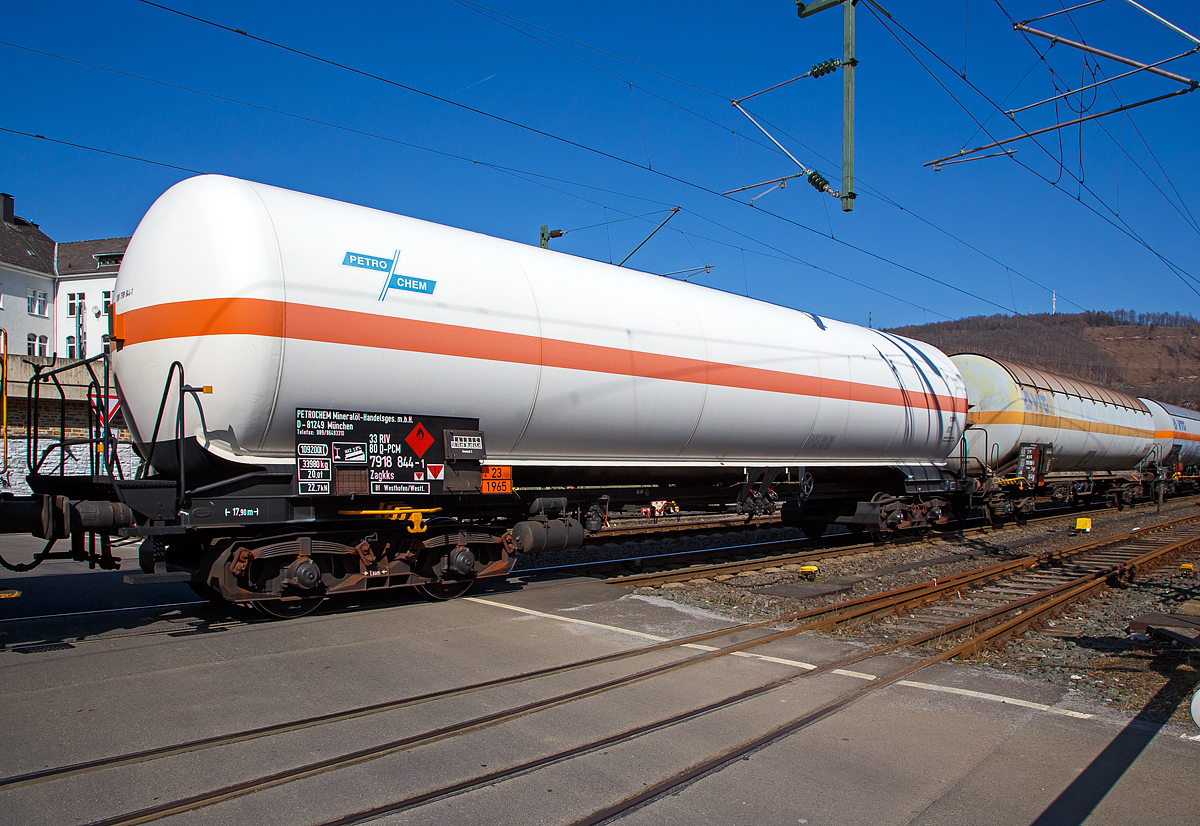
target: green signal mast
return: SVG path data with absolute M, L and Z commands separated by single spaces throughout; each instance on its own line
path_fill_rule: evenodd
M 804 18 L 833 7 L 841 6 L 843 10 L 843 55 L 841 67 L 843 71 L 843 167 L 840 195 L 843 212 L 853 211 L 854 189 L 854 131 L 855 69 L 857 62 L 855 55 L 855 6 L 858 0 L 816 0 L 807 3 L 796 0 L 799 17 Z

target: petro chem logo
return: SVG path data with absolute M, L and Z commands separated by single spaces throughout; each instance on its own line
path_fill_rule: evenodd
M 384 301 L 388 292 L 393 289 L 426 294 L 433 294 L 437 281 L 407 276 L 396 271 L 400 251 L 396 250 L 391 259 L 347 251 L 342 263 L 345 266 L 351 266 L 385 273 L 387 277 L 379 296 L 378 301 Z
M 390 259 L 350 252 L 346 252 L 343 265 L 363 268 L 391 273 L 397 257 L 400 251 L 396 251 L 395 257 Z

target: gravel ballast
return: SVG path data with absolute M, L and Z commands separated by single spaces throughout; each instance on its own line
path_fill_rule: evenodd
M 1150 612 L 1170 613 L 1188 600 L 1200 598 L 1200 584 L 1194 572 L 1179 568 L 1188 561 L 1200 570 L 1200 551 L 1190 553 L 1129 583 L 1118 583 L 1087 602 L 1074 603 L 1043 627 L 972 657 L 970 662 L 982 668 L 1063 687 L 1068 692 L 1063 701 L 1155 724 L 1167 724 L 1186 736 L 1199 733 L 1189 711 L 1190 698 L 1200 680 L 1200 650 L 1129 631 L 1131 619 Z M 1166 503 L 1158 515 L 1153 505 L 1089 513 L 1093 528 L 1090 534 L 1075 534 L 1073 518 L 1008 527 L 983 534 L 955 535 L 903 545 L 887 546 L 821 563 L 816 582 L 849 581 L 850 590 L 802 599 L 786 596 L 788 585 L 805 582 L 796 564 L 637 589 L 635 593 L 664 597 L 680 604 L 720 613 L 740 621 L 757 621 L 978 568 L 1014 558 L 1068 548 L 1095 539 L 1198 513 L 1195 500 L 1182 499 Z M 893 642 L 902 637 L 886 619 L 834 634 L 866 644 Z M 610 551 L 628 556 L 648 555 L 659 542 L 628 543 Z M 721 535 L 718 542 L 769 541 L 787 528 L 752 532 L 765 538 L 751 540 Z M 702 543 L 703 537 L 691 537 L 674 544 Z

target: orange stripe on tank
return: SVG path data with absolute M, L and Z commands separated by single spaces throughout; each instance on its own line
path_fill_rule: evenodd
M 868 384 L 590 344 L 309 305 L 250 298 L 227 298 L 187 301 L 136 309 L 114 316 L 113 327 L 123 333 L 124 346 L 172 338 L 221 335 L 252 335 L 424 353 L 754 390 L 966 413 L 967 399 Z
M 113 322 L 114 335 L 128 343 L 192 336 L 209 335 L 244 334 L 281 337 L 284 331 L 284 303 L 259 299 L 204 299 L 150 307 L 115 315 Z
M 1184 432 L 1172 430 L 1160 430 L 1155 432 L 1155 439 L 1169 439 L 1187 441 L 1200 441 L 1200 434 L 1192 434 Z

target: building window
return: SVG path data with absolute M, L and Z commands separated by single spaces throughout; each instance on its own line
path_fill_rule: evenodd
M 43 335 L 38 338 L 38 355 L 43 356 L 48 356 L 48 336 Z
M 106 315 L 109 311 L 111 304 L 111 291 L 103 291 L 103 311 Z M 0 305 L 0 309 L 2 309 L 2 305 Z
M 27 337 L 27 355 L 31 356 L 36 355 L 37 338 L 36 334 L 30 333 Z
M 47 316 L 47 310 L 48 294 L 44 291 L 29 289 L 27 297 L 28 313 L 32 315 Z
M 75 342 L 76 340 L 74 336 L 68 336 L 66 340 L 67 348 L 67 357 L 72 360 L 76 358 L 76 349 Z
M 68 293 L 68 317 L 74 318 L 78 315 L 82 315 L 86 313 L 86 293 Z

